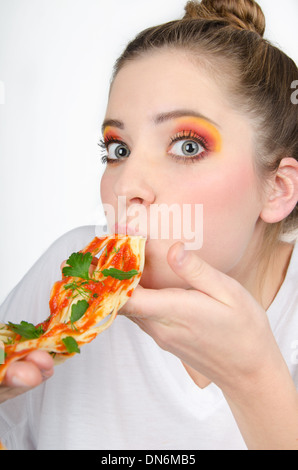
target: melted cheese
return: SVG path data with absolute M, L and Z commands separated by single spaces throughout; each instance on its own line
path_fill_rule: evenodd
M 55 283 L 51 290 L 49 303 L 50 309 L 50 317 L 38 326 L 42 326 L 43 334 L 38 338 L 26 340 L 11 330 L 7 324 L 0 324 L 0 339 L 5 345 L 5 362 L 0 367 L 0 383 L 2 382 L 9 364 L 25 356 L 30 352 L 37 349 L 45 350 L 53 355 L 55 364 L 59 364 L 76 353 L 68 353 L 66 346 L 62 340 L 70 336 L 75 339 L 79 347 L 92 341 L 99 334 L 111 325 L 115 318 L 119 309 L 124 305 L 139 282 L 144 267 L 145 247 L 146 238 L 135 236 L 114 235 L 101 238 L 94 238 L 80 253 L 91 253 L 93 257 L 100 256 L 92 261 L 94 269 L 88 280 L 70 276 L 64 277 Z M 101 271 L 112 267 L 124 271 L 137 270 L 138 274 L 129 279 L 119 280 L 109 276 L 105 277 Z M 72 307 L 80 300 L 88 301 L 88 307 L 83 316 L 74 323 L 70 322 Z M 72 289 L 66 286 L 75 283 L 82 286 L 77 289 Z

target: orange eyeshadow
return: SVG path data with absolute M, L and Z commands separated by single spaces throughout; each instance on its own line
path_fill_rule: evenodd
M 103 134 L 103 138 L 104 140 L 108 139 L 112 139 L 111 138 L 116 140 L 120 140 L 120 138 L 115 132 L 112 128 L 111 126 L 107 126 Z
M 174 130 L 175 134 L 184 131 L 191 131 L 201 137 L 206 141 L 208 145 L 208 149 L 213 152 L 218 152 L 221 150 L 222 142 L 221 136 L 219 132 L 215 126 L 206 120 L 202 118 L 192 117 L 187 118 L 182 117 L 175 120 L 177 124 Z

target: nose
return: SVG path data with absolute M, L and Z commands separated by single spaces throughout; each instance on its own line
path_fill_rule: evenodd
M 141 204 L 148 207 L 150 204 L 154 203 L 156 196 L 154 188 L 154 176 L 150 165 L 145 158 L 142 158 L 136 154 L 131 154 L 127 159 L 127 160 L 119 165 L 117 177 L 114 183 L 114 192 L 117 197 L 121 196 L 126 198 L 128 206 L 135 204 Z

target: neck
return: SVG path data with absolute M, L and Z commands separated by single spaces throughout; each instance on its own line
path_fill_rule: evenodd
M 256 256 L 256 251 L 252 249 L 251 254 L 247 254 L 244 258 L 241 267 L 236 268 L 229 275 L 234 278 L 246 288 L 265 310 L 267 310 L 273 301 L 281 286 L 285 278 L 287 270 L 293 250 L 293 245 L 291 244 L 279 241 L 274 246 L 273 251 L 262 256 Z
M 285 242 L 279 242 L 275 251 L 264 266 L 263 271 L 258 272 L 259 280 L 259 284 L 262 288 L 257 289 L 255 285 L 255 289 L 252 293 L 266 311 L 273 302 L 285 279 L 293 250 L 293 245 Z

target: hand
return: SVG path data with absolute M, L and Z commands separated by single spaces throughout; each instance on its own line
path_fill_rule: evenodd
M 183 250 L 183 244 L 177 242 L 168 252 L 168 262 L 175 273 L 187 282 L 192 289 L 188 290 L 173 288 L 156 290 L 137 287 L 130 299 L 119 312 L 129 317 L 154 339 L 160 347 L 178 356 L 182 361 L 210 379 L 223 389 L 230 390 L 242 381 L 246 384 L 255 374 L 273 367 L 273 364 L 280 363 L 281 354 L 273 336 L 265 311 L 241 284 L 207 264 L 196 253 Z
M 4 380 L 0 386 L 0 404 L 7 400 L 27 391 L 32 388 L 38 385 L 53 375 L 54 362 L 51 356 L 46 351 L 37 350 L 28 354 L 26 357 L 19 361 L 13 362 L 8 368 Z

